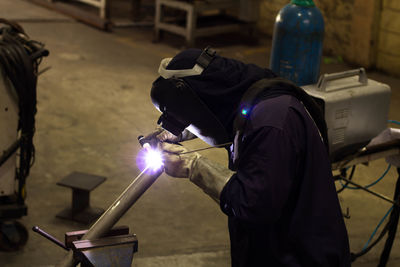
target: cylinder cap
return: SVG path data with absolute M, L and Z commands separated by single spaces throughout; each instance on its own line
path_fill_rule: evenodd
M 308 7 L 315 6 L 314 2 L 312 1 L 314 0 L 291 0 L 291 3 L 299 6 L 304 6 Z

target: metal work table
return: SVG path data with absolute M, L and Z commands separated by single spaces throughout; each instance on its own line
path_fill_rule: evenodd
M 400 150 L 400 138 L 394 138 L 400 132 L 393 132 L 395 133 L 392 137 L 392 129 L 388 129 L 372 140 L 369 145 L 365 147 L 353 154 L 347 156 L 342 159 L 332 163 L 332 171 L 342 171 L 341 174 L 334 176 L 337 180 L 342 180 L 349 184 L 369 193 L 392 204 L 393 206 L 388 221 L 377 239 L 366 248 L 357 253 L 352 253 L 352 260 L 364 255 L 387 234 L 387 237 L 384 248 L 382 252 L 378 266 L 386 266 L 388 261 L 393 243 L 395 238 L 400 215 Z M 359 164 L 367 164 L 371 161 L 384 158 L 386 158 L 388 162 L 397 167 L 397 171 L 399 175 L 394 192 L 393 199 L 377 192 L 373 191 L 368 188 L 370 186 L 363 186 L 352 181 L 351 176 L 348 178 L 343 174 L 347 168 L 355 166 Z M 340 192 L 346 185 L 339 191 Z

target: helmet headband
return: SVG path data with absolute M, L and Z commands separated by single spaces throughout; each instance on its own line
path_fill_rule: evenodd
M 168 64 L 169 64 L 172 59 L 173 58 L 166 58 L 161 61 L 158 71 L 161 77 L 165 79 L 174 78 L 179 78 L 187 76 L 198 75 L 199 75 L 203 72 L 204 68 L 200 66 L 200 65 L 196 63 L 193 68 L 189 69 L 175 70 L 171 70 L 167 69 Z
M 158 71 L 161 77 L 165 79 L 174 78 L 180 78 L 188 76 L 199 75 L 204 71 L 214 58 L 216 54 L 214 50 L 209 47 L 208 47 L 206 48 L 205 48 L 197 59 L 195 65 L 190 69 L 185 69 L 175 70 L 167 69 L 168 64 L 171 62 L 172 58 L 166 58 L 161 61 Z

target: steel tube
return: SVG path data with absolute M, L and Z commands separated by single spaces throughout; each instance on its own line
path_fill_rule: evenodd
M 146 172 L 148 169 L 148 167 L 140 173 L 133 181 L 114 202 L 102 215 L 90 228 L 86 234 L 80 239 L 85 240 L 89 240 L 99 238 L 108 232 L 114 225 L 128 210 L 140 197 L 156 180 L 162 173 L 164 171 L 162 169 L 152 174 Z M 71 250 L 66 256 L 61 263 L 58 264 L 57 267 L 71 267 L 77 264 L 73 258 L 73 251 Z

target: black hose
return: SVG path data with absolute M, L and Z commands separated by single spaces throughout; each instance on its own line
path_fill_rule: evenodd
M 346 189 L 349 183 L 347 180 L 346 182 L 338 191 L 337 189 L 337 194 L 341 193 L 344 189 Z M 340 176 L 344 178 L 346 178 L 347 174 L 347 170 L 345 169 L 341 169 L 340 172 Z M 348 180 L 352 180 L 355 170 L 356 166 L 355 164 L 352 168 L 351 172 L 349 176 Z M 337 179 L 341 179 L 340 177 Z
M 351 261 L 354 262 L 357 258 L 362 256 L 366 254 L 368 252 L 385 236 L 388 231 L 389 227 L 389 225 L 391 224 L 387 223 L 376 240 L 373 242 L 367 247 L 361 251 L 357 253 L 351 253 Z
M 34 159 L 34 151 L 33 138 L 35 130 L 36 98 L 36 91 L 38 67 L 43 56 L 47 56 L 48 52 L 41 43 L 29 39 L 21 26 L 14 22 L 0 19 L 0 23 L 7 25 L 0 28 L 0 70 L 5 78 L 4 80 L 10 82 L 15 90 L 18 97 L 19 120 L 17 129 L 19 136 L 19 166 L 17 166 L 16 175 L 18 182 L 18 202 L 23 204 L 23 188 L 25 184 L 25 180 L 29 173 L 30 168 Z M 13 152 L 16 148 L 12 147 Z

